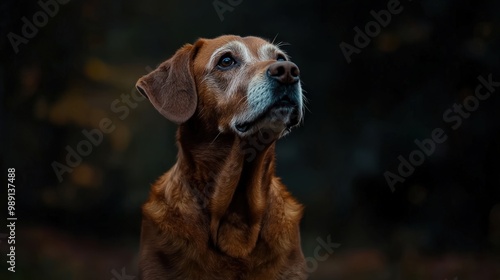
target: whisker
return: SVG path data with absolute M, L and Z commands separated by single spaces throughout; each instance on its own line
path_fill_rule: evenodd
M 219 132 L 216 136 L 211 142 L 212 145 L 219 136 L 222 132 Z
M 238 106 L 242 103 L 244 102 L 245 98 L 245 96 L 242 96 L 238 102 L 237 101 L 236 106 Z
M 279 48 L 283 46 L 290 46 L 291 44 L 287 42 L 280 41 L 279 43 L 275 44 L 275 46 Z
M 273 39 L 271 43 L 271 44 L 275 44 L 274 43 L 277 38 L 279 34 L 278 32 Z

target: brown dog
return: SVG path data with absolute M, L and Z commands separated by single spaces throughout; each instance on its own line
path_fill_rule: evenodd
M 257 37 L 222 36 L 215 39 L 200 39 L 193 45 L 188 44 L 177 51 L 174 56 L 137 82 L 137 89 L 150 100 L 156 109 L 168 119 L 179 124 L 177 139 L 179 151 L 177 163 L 153 185 L 149 199 L 143 207 L 143 219 L 141 239 L 140 266 L 141 279 L 219 279 L 224 280 L 245 279 L 306 279 L 305 263 L 300 244 L 299 222 L 302 215 L 302 206 L 295 201 L 275 173 L 275 141 L 288 132 L 301 121 L 303 113 L 303 98 L 299 78 L 299 70 L 277 46 Z

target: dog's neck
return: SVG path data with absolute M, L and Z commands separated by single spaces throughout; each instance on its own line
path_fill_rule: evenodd
M 267 204 L 268 193 L 275 171 L 275 141 L 267 141 L 268 143 L 259 143 L 258 138 L 252 139 L 243 139 L 231 133 L 224 134 L 198 123 L 187 123 L 180 126 L 177 134 L 179 147 L 178 166 L 184 171 L 180 174 L 189 174 L 187 184 L 196 195 L 203 194 L 204 197 L 198 197 L 201 201 L 205 200 L 206 212 L 210 220 L 210 233 L 213 243 L 223 252 L 234 257 L 245 257 L 253 250 L 258 238 Z

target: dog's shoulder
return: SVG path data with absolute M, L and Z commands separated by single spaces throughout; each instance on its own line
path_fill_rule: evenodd
M 287 251 L 295 249 L 297 242 L 300 238 L 300 235 L 298 230 L 300 220 L 303 214 L 303 206 L 296 201 L 278 177 L 274 177 L 271 182 L 271 186 L 269 190 L 269 202 L 262 233 L 263 238 L 270 244 L 279 244 L 279 250 Z
M 143 216 L 158 228 L 160 232 L 164 233 L 166 238 L 191 240 L 200 238 L 200 233 L 207 228 L 207 222 L 206 217 L 201 214 L 199 203 L 190 192 L 186 184 L 178 175 L 174 167 L 160 177 L 152 187 L 149 200 L 142 206 Z
M 280 212 L 279 215 L 270 215 L 280 219 L 277 217 L 282 217 L 282 222 L 295 224 L 299 222 L 302 217 L 303 211 L 303 207 L 292 195 L 278 177 L 274 177 L 271 182 L 271 186 L 269 191 L 270 206 L 271 210 Z

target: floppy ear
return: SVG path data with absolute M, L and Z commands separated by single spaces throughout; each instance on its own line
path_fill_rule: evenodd
M 156 109 L 164 116 L 171 121 L 179 124 L 184 122 L 191 118 L 195 111 L 197 106 L 197 96 L 196 87 L 191 69 L 191 62 L 194 56 L 194 46 L 189 44 L 183 47 L 176 52 L 173 57 L 164 62 L 156 69 L 152 72 L 140 78 L 136 84 L 136 87 L 140 93 L 147 97 Z

